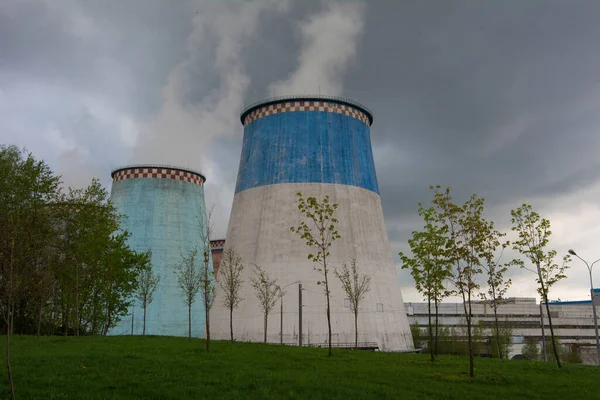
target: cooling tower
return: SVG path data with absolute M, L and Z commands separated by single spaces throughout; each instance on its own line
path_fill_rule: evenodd
M 146 335 L 188 336 L 188 312 L 174 272 L 183 255 L 187 255 L 193 248 L 199 248 L 198 261 L 198 269 L 203 259 L 202 229 L 205 225 L 207 217 L 204 196 L 205 176 L 195 171 L 170 166 L 148 165 L 138 165 L 119 168 L 112 172 L 112 182 L 111 199 L 118 212 L 125 216 L 121 228 L 130 232 L 129 244 L 132 249 L 142 252 L 152 249 L 152 263 L 154 272 L 160 275 L 160 280 L 152 302 L 147 308 L 146 325 Z M 109 332 L 114 335 L 131 334 L 133 324 L 133 334 L 141 334 L 143 326 L 143 309 L 137 300 L 129 313 Z M 205 328 L 205 312 L 199 293 L 192 308 L 192 336 L 203 337 Z
M 316 96 L 274 98 L 254 104 L 242 111 L 241 118 L 244 127 L 243 146 L 225 246 L 236 250 L 245 262 L 243 294 L 244 300 L 234 314 L 234 333 L 237 340 L 263 341 L 263 315 L 250 282 L 253 264 L 261 265 L 282 286 L 289 285 L 283 298 L 283 314 L 279 302 L 269 316 L 268 342 L 298 344 L 300 326 L 299 313 L 299 287 L 290 283 L 300 281 L 303 287 L 302 344 L 324 345 L 327 341 L 326 301 L 323 288 L 316 283 L 323 279 L 307 256 L 310 250 L 300 238 L 289 229 L 303 221 L 298 209 L 297 193 L 322 199 L 327 195 L 340 206 L 336 213 L 341 238 L 334 242 L 329 261 L 331 267 L 337 267 L 355 257 L 360 272 L 372 276 L 371 289 L 361 303 L 358 321 L 360 342 L 376 342 L 380 350 L 397 351 L 413 349 L 413 343 L 384 221 L 370 139 L 371 112 L 360 104 L 341 98 Z M 330 272 L 333 345 L 354 343 L 354 322 L 347 298 L 338 279 Z M 228 314 L 220 303 L 221 292 L 217 290 L 215 310 L 211 315 L 212 333 L 219 338 L 229 338 Z

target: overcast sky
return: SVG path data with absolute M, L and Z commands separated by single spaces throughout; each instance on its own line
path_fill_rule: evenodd
M 0 4 L 0 143 L 25 147 L 54 167 L 68 185 L 85 186 L 94 175 L 110 188 L 110 169 L 133 162 L 169 163 L 202 170 L 207 176 L 206 203 L 215 205 L 217 235 L 225 236 L 241 148 L 242 129 L 238 114 L 243 105 L 268 96 L 315 92 L 350 97 L 372 108 L 375 118 L 371 133 L 381 195 L 393 253 L 406 250 L 410 232 L 421 227 L 417 214 L 417 203 L 430 201 L 429 184 L 451 186 L 455 199 L 463 201 L 474 192 L 486 198 L 487 216 L 503 229 L 510 231 L 510 210 L 527 201 L 553 224 L 552 246 L 562 255 L 571 247 L 590 262 L 600 257 L 600 2 L 571 0 L 374 1 L 192 0 L 3 0 Z M 589 298 L 587 270 L 582 262 L 575 259 L 566 279 L 553 288 L 550 297 L 571 300 Z M 534 277 L 529 271 L 511 271 L 514 283 L 510 296 L 536 296 Z M 406 301 L 421 301 L 408 272 L 399 271 Z M 600 287 L 600 271 L 594 275 Z

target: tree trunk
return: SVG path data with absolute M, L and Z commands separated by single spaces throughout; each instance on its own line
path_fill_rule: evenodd
M 330 301 L 330 297 L 328 285 L 328 280 L 326 262 L 324 259 L 324 268 L 325 284 L 327 303 L 327 311 L 328 333 L 328 356 L 332 356 L 332 335 L 331 322 Z
M 354 314 L 355 314 L 354 316 L 355 334 L 355 349 L 358 350 L 358 323 L 357 325 L 358 310 L 356 310 Z
M 230 338 L 232 343 L 234 341 L 233 330 L 232 316 L 233 312 L 233 307 L 230 307 Z
M 464 292 L 462 296 L 463 300 L 463 308 L 464 308 L 467 325 L 468 346 L 469 366 L 469 374 L 471 378 L 475 378 L 474 369 L 474 362 L 473 347 L 471 327 L 472 319 L 472 314 L 470 292 L 469 288 L 468 297 L 468 301 L 465 300 Z
M 501 359 L 503 358 L 502 347 L 500 340 L 499 324 L 497 310 L 497 302 L 495 298 L 494 300 L 494 311 L 495 325 L 496 335 L 497 345 L 499 357 Z
M 435 361 L 434 349 L 433 340 L 434 342 L 433 333 L 433 329 L 431 311 L 431 298 L 432 297 L 428 296 L 428 331 L 429 335 L 428 346 L 430 354 L 430 361 L 433 362 Z
M 551 336 L 553 348 L 558 368 L 562 368 L 562 366 L 557 348 L 553 328 L 551 316 L 548 302 L 548 298 L 543 278 L 541 274 L 541 269 L 538 263 L 537 267 L 538 275 L 543 295 L 544 300 L 546 305 L 546 310 L 548 315 L 549 327 L 551 332 Z
M 475 378 L 474 369 L 474 364 L 473 345 L 472 340 L 471 323 L 471 319 L 470 316 L 467 320 L 468 340 L 469 362 L 470 363 L 469 370 L 469 374 L 471 378 Z
M 103 335 L 106 336 L 107 336 L 110 326 L 112 322 L 112 316 L 110 310 L 108 310 L 107 313 L 106 324 L 104 328 Z
M 6 344 L 6 361 L 8 378 L 11 392 L 12 399 L 15 400 L 15 392 L 12 374 L 10 362 L 10 331 L 11 309 L 10 302 L 9 300 L 8 313 L 7 325 Z
M 562 368 L 562 363 L 561 363 L 557 347 L 554 333 L 553 328 L 549 307 L 547 295 L 545 295 L 546 310 L 548 315 L 549 327 L 551 332 L 551 336 L 554 354 L 555 356 L 558 368 Z
M 264 343 L 267 343 L 267 330 L 268 318 L 268 314 L 265 313 L 264 316 Z
M 191 304 L 188 304 L 188 341 L 191 341 Z
M 37 338 L 39 338 L 41 334 L 41 328 L 43 312 L 43 301 L 40 305 L 40 308 L 38 317 L 37 332 Z
M 76 264 L 76 328 L 76 336 L 79 337 L 79 267 L 77 263 Z
M 210 311 L 208 301 L 208 294 L 205 296 L 207 296 L 205 304 L 205 309 L 206 339 L 206 352 L 208 353 L 210 350 L 210 322 L 209 315 Z
M 545 337 L 546 339 L 545 333 L 542 303 L 543 300 L 540 300 L 539 309 L 540 307 L 540 320 L 541 324 L 542 342 L 543 359 L 546 363 L 547 361 L 547 357 L 546 342 Z
M 143 332 L 142 336 L 145 336 L 146 326 L 146 320 L 147 306 L 146 302 L 144 302 L 143 309 Z
M 67 305 L 65 302 L 65 305 L 63 309 L 63 313 L 64 329 L 64 336 L 67 336 L 68 332 L 69 316 L 68 318 L 69 310 Z
M 439 331 L 439 307 L 438 300 L 439 299 L 435 298 L 435 336 L 434 351 L 434 355 L 437 356 L 438 354 Z

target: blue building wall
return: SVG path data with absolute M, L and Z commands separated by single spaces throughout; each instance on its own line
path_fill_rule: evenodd
M 188 311 L 176 282 L 174 271 L 176 266 L 180 263 L 182 254 L 188 254 L 194 247 L 200 245 L 201 237 L 200 223 L 206 223 L 206 212 L 203 186 L 179 180 L 155 178 L 136 178 L 113 181 L 111 198 L 118 211 L 127 217 L 122 223 L 122 228 L 132 233 L 128 243 L 136 251 L 152 250 L 152 262 L 154 271 L 160 275 L 160 282 L 154 296 L 154 301 L 147 307 L 146 326 L 146 334 L 153 335 L 188 336 Z M 192 336 L 203 337 L 205 328 L 205 312 L 199 293 L 192 308 Z M 133 309 L 133 334 L 142 334 L 143 309 L 137 301 Z M 131 334 L 132 316 L 130 313 L 109 333 L 113 335 Z M 198 255 L 198 269 L 203 259 L 203 254 Z M 212 272 L 212 257 L 210 266 Z
M 369 126 L 363 121 L 341 113 L 321 111 L 295 111 L 277 113 L 256 119 L 245 126 L 243 146 L 235 193 L 261 186 L 282 183 L 330 183 L 356 186 L 379 193 L 371 144 Z

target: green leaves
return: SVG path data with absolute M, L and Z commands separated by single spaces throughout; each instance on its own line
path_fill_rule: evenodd
M 341 237 L 336 228 L 338 221 L 333 215 L 339 204 L 331 204 L 329 196 L 325 196 L 320 202 L 314 197 L 304 198 L 301 193 L 297 193 L 298 199 L 298 209 L 311 226 L 308 225 L 306 221 L 301 221 L 299 225 L 290 227 L 290 231 L 297 234 L 305 243 L 307 247 L 316 249 L 316 253 L 309 253 L 307 257 L 310 260 L 323 266 L 323 273 L 327 273 L 326 258 L 329 254 L 328 250 L 331 246 L 333 242 Z
M 447 251 L 449 238 L 447 234 L 448 229 L 443 223 L 442 217 L 434 207 L 425 208 L 419 202 L 419 214 L 423 217 L 425 225 L 422 231 L 413 231 L 409 244 L 413 257 L 409 257 L 401 252 L 399 254 L 403 262 L 402 269 L 410 269 L 414 280 L 417 290 L 427 298 L 440 301 L 451 293 L 445 286 L 445 281 L 452 276 L 452 266 Z
M 566 278 L 566 272 L 571 261 L 570 255 L 564 256 L 560 265 L 555 262 L 555 258 L 557 254 L 555 250 L 547 250 L 549 239 L 552 233 L 551 228 L 550 221 L 540 216 L 540 214 L 534 211 L 531 205 L 524 204 L 516 209 L 511 211 L 512 231 L 517 233 L 519 239 L 513 242 L 512 248 L 525 256 L 536 268 L 535 272 L 537 276 L 536 280 L 539 286 L 538 293 L 547 301 L 548 293 L 551 287 L 561 280 Z M 526 265 L 521 259 L 513 263 L 527 270 Z

